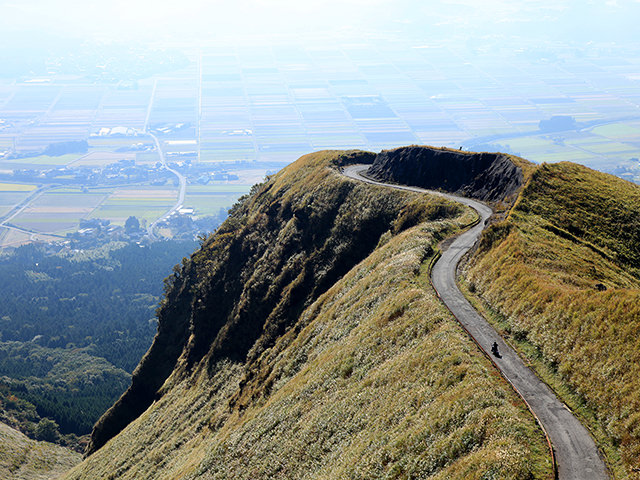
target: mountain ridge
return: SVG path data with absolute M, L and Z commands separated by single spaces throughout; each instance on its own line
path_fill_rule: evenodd
M 362 159 L 359 152 L 321 152 L 303 157 L 274 177 L 235 209 L 229 222 L 210 238 L 170 283 L 167 302 L 175 292 L 191 292 L 191 306 L 208 305 L 191 316 L 190 323 L 207 320 L 206 313 L 224 312 L 208 289 L 225 270 L 217 260 L 245 251 L 245 267 L 237 267 L 236 276 L 244 281 L 239 305 L 249 305 L 253 296 L 261 301 L 274 291 L 278 299 L 272 311 L 262 315 L 262 335 L 243 358 L 220 355 L 219 344 L 235 326 L 215 330 L 216 320 L 189 327 L 189 335 L 175 368 L 148 409 L 68 474 L 66 478 L 192 478 L 310 477 L 341 478 L 358 474 L 366 478 L 430 473 L 435 478 L 469 478 L 491 470 L 502 478 L 552 478 L 551 464 L 544 436 L 522 402 L 459 328 L 430 288 L 426 271 L 437 242 L 476 219 L 474 212 L 441 198 L 366 185 L 346 179 L 335 170 Z M 283 299 L 293 306 L 307 275 L 313 278 L 312 286 L 327 284 L 321 291 L 303 287 L 302 308 L 287 325 Z M 194 335 L 217 335 L 206 352 Z M 230 312 L 239 320 L 245 311 L 260 311 L 246 308 Z M 199 273 L 188 280 L 189 267 Z M 266 279 L 269 285 L 263 289 L 258 279 Z M 338 259 L 345 273 L 333 266 Z M 244 455 L 247 448 L 261 454 Z M 227 293 L 239 287 L 227 285 Z
M 425 280 L 425 269 L 439 242 L 470 223 L 475 215 L 461 206 L 425 195 L 384 191 L 382 187 L 358 185 L 339 176 L 336 169 L 354 163 L 375 163 L 376 153 L 334 151 L 306 155 L 258 188 L 232 210 L 230 219 L 173 273 L 159 316 L 165 338 L 159 338 L 136 371 L 149 394 L 141 415 L 123 416 L 115 438 L 104 429 L 126 411 L 126 396 L 96 425 L 92 454 L 65 478 L 216 478 L 252 476 L 298 478 L 305 467 L 311 478 L 322 473 L 366 471 L 364 478 L 393 477 L 427 472 L 435 478 L 479 478 L 490 470 L 502 478 L 549 478 L 551 465 L 542 435 L 503 379 L 491 377 L 491 365 L 457 334 L 447 326 L 446 333 L 433 333 L 451 321 Z M 522 215 L 523 195 L 539 178 L 541 168 L 505 155 L 523 175 L 511 183 L 524 186 L 517 192 L 500 186 L 505 194 L 494 199 L 499 214 L 482 238 L 476 258 L 489 258 L 514 230 L 513 220 Z M 457 350 L 441 344 L 439 354 L 420 358 L 420 372 L 408 372 L 397 363 L 382 377 L 380 361 L 414 355 L 416 342 L 426 342 L 421 350 L 431 352 L 439 334 L 461 347 Z M 460 387 L 469 391 L 462 397 L 484 399 L 470 405 L 462 420 L 431 423 L 444 413 L 437 405 L 457 405 Z M 411 396 L 414 388 L 433 400 L 416 404 L 422 413 L 419 421 L 394 399 L 396 391 Z M 145 379 L 145 372 L 153 371 L 152 356 L 162 357 L 162 341 L 172 342 L 173 353 L 164 358 L 166 373 Z M 394 426 L 404 418 L 421 427 L 400 443 L 417 447 L 392 451 L 400 438 Z M 525 463 L 505 463 L 496 456 L 498 438 L 506 441 Z M 357 396 L 365 396 L 375 412 L 364 418 L 339 396 L 363 407 Z M 614 471 L 615 478 L 632 478 L 628 456 Z M 479 290 L 486 291 L 491 282 L 478 280 L 483 268 L 469 271 Z M 354 305 L 364 305 L 345 332 L 339 334 Z M 468 428 L 475 431 L 469 444 L 453 438 Z M 397 419 L 383 427 L 376 423 L 388 417 L 384 405 Z M 408 337 L 390 326 L 399 325 L 418 336 Z M 439 433 L 418 442 L 419 431 Z M 406 287 L 406 292 L 383 280 L 385 276 Z M 351 334 L 371 350 L 360 351 Z M 372 451 L 373 438 L 388 438 Z M 327 411 L 329 397 L 340 405 Z M 262 452 L 261 457 L 247 456 L 246 450 Z M 352 452 L 341 461 L 336 451 Z M 490 404 L 498 409 L 484 418 Z M 298 442 L 292 432 L 306 432 Z M 177 339 L 166 333 L 177 328 Z M 397 273 L 391 265 L 406 265 Z M 351 304 L 343 303 L 349 289 Z M 489 383 L 477 390 L 478 380 Z M 588 241 L 597 245 L 597 235 Z

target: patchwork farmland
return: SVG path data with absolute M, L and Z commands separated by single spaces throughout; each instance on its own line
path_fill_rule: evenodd
M 15 226 L 25 230 L 65 235 L 78 229 L 80 220 L 102 218 L 121 226 L 130 215 L 148 224 L 163 216 L 178 202 L 178 180 L 166 166 L 186 177 L 183 207 L 195 219 L 223 212 L 254 183 L 301 155 L 315 150 L 360 148 L 374 151 L 409 144 L 428 144 L 475 150 L 509 151 L 536 162 L 574 161 L 640 182 L 640 63 L 635 56 L 621 52 L 602 60 L 595 56 L 566 54 L 562 62 L 545 62 L 524 54 L 505 58 L 496 54 L 443 45 L 426 46 L 392 42 L 366 45 L 307 47 L 276 46 L 204 48 L 190 54 L 190 63 L 176 70 L 124 82 L 84 82 L 54 75 L 37 83 L 27 78 L 0 86 L 0 174 L 6 181 L 57 185 L 13 219 Z M 539 125 L 553 117 L 570 117 L 576 127 L 566 131 L 544 131 Z M 87 141 L 86 148 L 60 155 L 42 155 L 50 145 Z M 21 192 L 1 191 L 0 214 L 25 198 Z M 163 152 L 161 156 L 150 133 L 154 134 Z

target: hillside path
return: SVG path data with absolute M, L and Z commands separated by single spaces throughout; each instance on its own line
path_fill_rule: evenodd
M 368 165 L 354 165 L 343 168 L 343 174 L 352 179 L 391 188 L 435 194 L 466 205 L 476 210 L 480 216 L 480 223 L 459 235 L 443 253 L 432 269 L 431 280 L 438 295 L 460 323 L 493 362 L 504 376 L 528 404 L 548 435 L 555 452 L 559 480 L 603 480 L 609 478 L 606 467 L 590 434 L 563 402 L 559 400 L 549 387 L 539 379 L 487 321 L 476 311 L 463 295 L 456 283 L 456 271 L 458 263 L 465 253 L 471 249 L 478 239 L 492 211 L 487 205 L 476 200 L 419 188 L 378 182 L 363 176 L 362 173 L 368 169 Z M 499 358 L 490 353 L 494 342 L 498 343 Z

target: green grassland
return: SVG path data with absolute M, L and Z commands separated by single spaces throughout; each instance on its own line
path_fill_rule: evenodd
M 468 272 L 468 282 L 494 312 L 500 327 L 538 367 L 542 376 L 546 377 L 588 423 L 606 453 L 615 478 L 640 478 L 640 318 L 640 187 L 629 182 L 570 163 L 539 166 L 522 193 L 507 220 L 491 227 L 485 234 L 478 254 L 471 262 Z
M 41 480 L 55 478 L 82 460 L 81 454 L 57 445 L 42 441 L 31 440 L 23 434 L 0 422 L 0 477 L 5 479 L 24 480 Z
M 440 198 L 382 188 L 348 180 L 330 168 L 358 156 L 342 156 L 340 152 L 321 152 L 300 158 L 233 208 L 230 219 L 167 281 L 168 291 L 159 314 L 159 336 L 136 372 L 139 381 L 165 383 L 158 398 L 132 423 L 63 478 L 84 479 L 344 478 L 521 479 L 553 478 L 550 455 L 543 433 L 523 403 L 439 301 L 428 280 L 428 265 L 438 242 L 475 218 L 474 212 Z M 169 379 L 154 379 L 160 365 L 153 360 L 165 362 L 181 334 L 175 332 L 185 317 L 191 333 Z M 234 316 L 212 340 L 208 335 L 228 307 Z M 262 321 L 254 344 L 245 344 L 256 321 Z M 115 422 L 125 412 L 117 405 L 104 418 Z M 354 266 L 342 275 L 340 269 L 348 260 Z M 247 347 L 246 357 L 236 352 Z M 294 322 L 285 329 L 280 322 Z M 191 315 L 188 304 L 197 306 Z

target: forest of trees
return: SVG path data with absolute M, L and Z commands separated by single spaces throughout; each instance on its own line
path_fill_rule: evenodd
M 163 287 L 162 279 L 170 273 L 173 266 L 195 249 L 198 243 L 191 241 L 166 241 L 143 246 L 133 243 L 112 243 L 96 249 L 50 255 L 41 247 L 30 245 L 22 246 L 10 255 L 0 256 L 0 289 L 5 299 L 0 306 L 0 341 L 30 341 L 46 347 L 71 349 L 88 347 L 91 354 L 104 358 L 117 367 L 129 372 L 133 370 L 148 347 L 156 331 L 155 312 Z
M 0 304 L 0 420 L 19 428 L 33 438 L 55 436 L 60 443 L 73 445 L 73 438 L 89 433 L 94 423 L 129 385 L 131 373 L 150 345 L 156 330 L 155 310 L 163 290 L 163 279 L 182 258 L 195 250 L 197 241 L 165 241 L 143 245 L 120 242 L 89 250 L 66 250 L 52 251 L 50 247 L 27 245 L 0 256 L 0 289 L 3 300 Z M 52 433 L 53 425 L 60 430 Z

